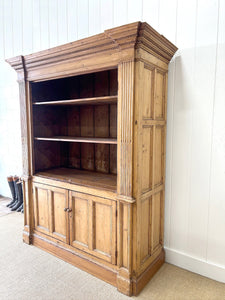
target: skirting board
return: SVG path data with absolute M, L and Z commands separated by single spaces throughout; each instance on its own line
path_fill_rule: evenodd
M 181 252 L 171 249 L 164 247 L 165 253 L 166 254 L 165 261 L 169 263 L 190 271 L 201 275 L 212 279 L 218 281 L 225 283 L 225 267 L 218 265 L 215 264 L 211 262 L 207 262 L 198 258 L 193 257 Z

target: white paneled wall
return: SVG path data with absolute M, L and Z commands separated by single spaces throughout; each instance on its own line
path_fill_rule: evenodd
M 179 50 L 171 62 L 169 69 L 167 150 L 165 214 L 165 245 L 167 261 L 218 280 L 225 281 L 225 91 L 225 0 L 219 0 L 66 0 L 0 0 L 0 194 L 9 195 L 9 191 L 5 177 L 9 174 L 21 174 L 21 153 L 18 90 L 15 73 L 3 60 L 8 57 L 25 54 L 44 49 L 99 33 L 106 29 L 139 20 L 145 21 L 178 46 Z

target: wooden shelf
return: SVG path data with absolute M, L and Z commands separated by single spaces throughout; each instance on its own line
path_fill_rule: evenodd
M 72 142 L 90 143 L 107 144 L 117 144 L 117 139 L 112 138 L 108 138 L 82 137 L 78 137 L 60 136 L 55 136 L 53 137 L 37 137 L 33 138 L 36 140 L 49 141 L 55 141 Z
M 98 188 L 109 190 L 116 192 L 117 182 L 117 176 L 113 174 L 95 172 L 93 171 L 80 170 L 76 169 L 64 168 L 56 168 L 52 169 L 36 173 L 35 176 L 38 176 L 50 179 L 58 180 L 60 181 L 72 183 L 81 185 L 86 186 Z
M 77 99 L 63 100 L 51 101 L 39 102 L 35 102 L 32 104 L 37 105 L 78 105 L 97 104 L 116 103 L 117 101 L 117 95 L 115 96 L 111 96 L 97 97 L 85 98 Z

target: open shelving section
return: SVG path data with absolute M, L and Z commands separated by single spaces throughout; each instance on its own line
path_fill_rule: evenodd
M 104 187 L 105 177 L 113 178 L 113 184 L 109 185 L 115 192 L 115 187 L 117 168 L 117 95 L 118 91 L 117 76 L 117 69 L 82 75 L 40 82 L 33 82 L 31 86 L 33 113 L 33 134 L 35 171 L 35 175 L 42 176 L 48 176 L 53 179 L 56 178 L 57 170 L 69 175 L 63 177 L 65 181 L 70 181 L 72 176 L 74 182 L 80 183 L 80 178 L 84 175 L 89 178 L 86 182 L 87 184 L 100 187 Z M 96 180 L 91 180 L 90 177 L 98 178 L 98 183 L 96 186 Z

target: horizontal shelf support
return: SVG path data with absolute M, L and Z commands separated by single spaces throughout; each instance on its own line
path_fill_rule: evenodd
M 98 138 L 76 137 L 58 136 L 54 136 L 56 137 L 37 137 L 33 138 L 36 140 L 47 141 L 53 141 L 70 142 L 75 142 L 88 143 L 105 144 L 117 144 L 117 139 L 109 138 Z
M 80 105 L 95 104 L 114 103 L 118 102 L 117 101 L 117 95 L 113 96 L 111 96 L 95 97 L 86 98 L 74 99 L 60 100 L 52 101 L 53 100 L 41 102 L 40 101 L 32 103 L 35 105 Z

